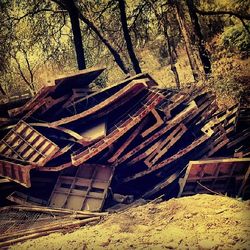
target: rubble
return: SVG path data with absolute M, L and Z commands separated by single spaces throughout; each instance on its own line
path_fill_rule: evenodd
M 62 209 L 100 211 L 113 207 L 132 204 L 144 199 L 153 199 L 163 194 L 167 198 L 199 193 L 222 193 L 231 196 L 249 197 L 249 172 L 250 154 L 248 141 L 250 133 L 248 118 L 250 109 L 237 104 L 224 111 L 219 111 L 214 95 L 199 88 L 192 88 L 181 90 L 160 88 L 152 77 L 146 73 L 134 76 L 112 86 L 97 91 L 90 88 L 90 84 L 103 72 L 104 68 L 92 68 L 76 74 L 57 79 L 54 86 L 45 87 L 34 97 L 21 107 L 8 110 L 9 118 L 1 125 L 0 158 L 0 175 L 3 177 L 0 188 L 6 184 L 6 179 L 11 181 L 6 197 L 13 202 L 27 206 L 33 204 Z M 9 192 L 14 190 L 18 191 L 9 196 Z M 14 181 L 21 185 L 11 186 Z
M 0 230 L 1 234 L 0 239 L 0 246 L 1 248 L 9 246 L 26 240 L 35 238 L 53 233 L 67 230 L 79 227 L 88 223 L 91 223 L 99 221 L 101 217 L 105 216 L 107 213 L 95 213 L 80 211 L 72 211 L 65 209 L 54 209 L 28 205 L 29 206 L 13 206 L 5 207 L 0 209 Z

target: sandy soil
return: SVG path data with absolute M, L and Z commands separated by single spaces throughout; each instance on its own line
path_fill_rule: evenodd
M 196 195 L 196 196 L 174 199 L 153 205 L 153 203 L 138 207 L 129 209 L 120 213 L 112 214 L 108 216 L 96 225 L 89 225 L 70 233 L 62 234 L 57 233 L 47 236 L 32 240 L 16 245 L 11 248 L 16 250 L 29 249 L 89 249 L 177 249 L 250 249 L 250 201 L 242 201 L 226 197 L 207 195 Z

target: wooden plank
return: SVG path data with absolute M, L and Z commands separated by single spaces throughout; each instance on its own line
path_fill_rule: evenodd
M 20 192 L 15 191 L 6 197 L 6 199 L 20 205 L 24 205 L 28 206 L 33 205 L 40 205 L 45 206 L 47 205 L 47 201 L 30 196 Z

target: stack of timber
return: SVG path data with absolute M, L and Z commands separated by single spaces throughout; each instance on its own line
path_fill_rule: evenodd
M 0 128 L 0 176 L 4 177 L 0 180 L 0 193 L 10 202 L 25 206 L 39 205 L 54 208 L 77 210 L 101 211 L 122 205 L 135 204 L 142 200 L 154 199 L 162 195 L 167 198 L 198 193 L 217 193 L 235 196 L 249 197 L 249 169 L 250 159 L 249 140 L 250 136 L 249 119 L 249 106 L 235 105 L 225 110 L 219 110 L 215 95 L 198 88 L 192 88 L 181 90 L 160 88 L 152 77 L 145 73 L 134 76 L 112 86 L 96 91 L 90 88 L 91 83 L 103 72 L 104 68 L 93 68 L 55 80 L 55 85 L 42 88 L 32 99 L 22 106 L 8 110 L 8 119 Z

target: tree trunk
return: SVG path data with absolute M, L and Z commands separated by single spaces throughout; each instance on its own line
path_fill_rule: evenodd
M 169 55 L 170 57 L 170 61 L 171 69 L 174 75 L 177 88 L 180 89 L 180 82 L 177 70 L 175 66 L 175 61 L 172 47 L 174 47 L 171 44 L 169 35 L 168 34 L 168 27 L 169 23 L 167 18 L 167 14 L 165 14 L 164 17 L 164 21 L 163 25 L 164 33 L 167 43 Z
M 124 74 L 128 74 L 129 73 L 125 65 L 125 64 L 119 54 L 113 47 L 109 41 L 103 36 L 102 35 L 96 26 L 88 19 L 82 14 L 78 7 L 74 4 L 76 8 L 78 14 L 78 18 L 86 24 L 98 37 L 104 44 L 108 49 L 114 58 L 115 61 L 120 68 L 124 73 Z M 67 5 L 68 0 L 61 1 L 57 0 L 51 0 L 54 2 L 59 5 L 62 9 L 66 9 L 68 11 L 67 7 L 68 3 Z
M 199 22 L 198 17 L 196 13 L 195 8 L 193 1 L 194 0 L 187 0 L 187 5 L 189 10 L 189 14 L 193 25 L 194 30 L 195 40 L 197 40 L 197 44 L 199 49 L 199 54 L 201 59 L 202 65 L 203 63 L 204 72 L 207 74 L 211 73 L 211 68 L 210 57 L 204 45 L 204 39 Z
M 125 39 L 128 52 L 129 55 L 134 69 L 137 74 L 141 73 L 141 69 L 138 61 L 134 51 L 132 41 L 129 32 L 127 23 L 126 8 L 125 4 L 125 0 L 119 0 L 119 5 L 121 22 L 124 36 L 124 40 Z
M 109 41 L 103 36 L 102 35 L 94 24 L 83 15 L 79 12 L 79 18 L 95 33 L 104 44 L 109 50 L 110 52 L 113 56 L 115 61 L 120 68 L 124 73 L 124 74 L 128 74 L 129 72 L 125 65 L 125 64 L 119 54 L 113 47 Z
M 203 78 L 203 72 L 201 72 L 201 71 L 198 65 L 199 65 L 199 60 L 195 54 L 193 53 L 193 49 L 190 37 L 186 26 L 184 14 L 179 2 L 177 0 L 175 3 L 176 17 L 179 24 L 180 30 L 182 34 L 185 43 L 185 47 L 186 51 L 193 74 L 194 80 L 197 81 Z
M 66 7 L 68 11 L 70 18 L 73 35 L 74 42 L 76 55 L 78 67 L 79 70 L 86 69 L 86 66 L 84 52 L 82 40 L 80 25 L 79 20 L 77 7 L 75 5 L 73 1 L 65 1 L 67 2 Z

